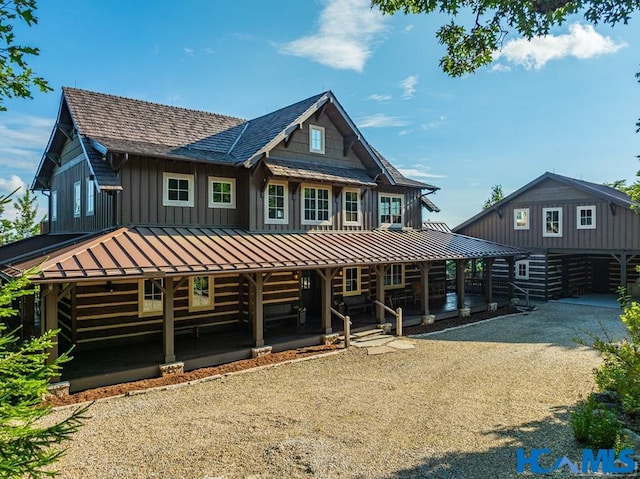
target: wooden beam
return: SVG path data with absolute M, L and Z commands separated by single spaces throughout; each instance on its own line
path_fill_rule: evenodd
M 174 279 L 171 277 L 165 277 L 165 289 L 163 297 L 163 338 L 164 360 L 165 363 L 170 363 L 176 360 L 174 345 L 175 341 L 174 314 Z
M 53 153 L 49 151 L 45 153 L 46 158 L 53 162 L 56 166 L 61 166 L 61 159 L 60 155 Z
M 315 113 L 315 121 L 318 121 L 320 117 L 324 111 L 326 107 L 329 102 L 327 101 L 325 101 Z
M 360 139 L 359 135 L 350 135 L 343 138 L 343 157 L 346 157 L 350 149 L 352 148 L 356 141 L 360 140 Z
M 54 330 L 58 330 L 58 303 L 57 284 L 49 284 L 45 294 L 45 331 Z M 53 344 L 49 351 L 49 355 L 46 361 L 47 364 L 51 364 L 59 357 L 58 344 L 58 334 L 53 339 Z
M 384 279 L 386 271 L 386 265 L 377 265 L 373 267 L 376 280 L 376 300 L 381 304 L 385 304 L 385 300 Z M 382 306 L 379 304 L 376 304 L 376 315 L 377 323 L 380 324 L 385 322 L 385 312 Z
M 512 256 L 507 258 L 508 268 L 508 281 L 509 285 L 508 290 L 510 300 L 514 295 L 514 289 L 513 285 L 515 281 L 515 260 Z
M 264 346 L 264 323 L 263 300 L 263 277 L 262 273 L 256 273 L 254 279 L 255 302 L 253 324 L 253 339 L 254 347 L 260 347 Z
M 613 202 L 609 202 L 609 206 L 612 216 L 616 216 L 616 206 Z
M 291 139 L 296 131 L 302 127 L 302 125 L 300 124 L 294 124 L 296 125 L 291 125 L 285 129 L 285 133 L 284 144 L 285 148 L 288 148 L 288 144 Z
M 422 291 L 420 292 L 422 297 L 422 312 L 424 316 L 430 315 L 429 300 L 429 279 L 430 263 L 425 262 L 418 265 L 420 270 L 421 275 L 421 279 Z
M 492 288 L 493 284 L 492 277 L 492 269 L 495 258 L 484 258 L 484 266 L 483 270 L 484 274 L 485 296 L 487 303 L 493 302 L 493 295 Z
M 333 275 L 331 269 L 327 267 L 324 271 L 320 270 L 316 270 L 321 278 L 321 329 L 324 335 L 332 333 L 331 316 L 332 315 L 331 311 L 333 287 Z
M 457 305 L 458 309 L 464 308 L 464 304 L 465 294 L 464 288 L 465 284 L 464 279 L 464 269 L 466 260 L 456 260 L 455 264 L 456 266 L 456 283 Z
M 70 292 L 75 285 L 73 284 L 75 283 L 70 283 L 59 292 L 57 296 L 57 301 L 59 301 Z
M 73 139 L 73 125 L 61 123 L 57 123 L 56 128 L 70 141 L 74 140 Z

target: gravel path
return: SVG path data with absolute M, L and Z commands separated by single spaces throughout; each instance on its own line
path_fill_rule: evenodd
M 412 340 L 417 348 L 373 357 L 355 348 L 343 354 L 235 376 L 201 384 L 96 403 L 90 410 L 92 416 L 76 435 L 65 456 L 57 464 L 63 478 L 193 478 L 202 479 L 261 478 L 508 478 L 515 477 L 516 449 L 549 447 L 554 458 L 566 454 L 577 459 L 579 455 L 567 423 L 567 408 L 593 390 L 592 368 L 599 363 L 597 354 L 571 340 L 589 330 L 603 335 L 603 328 L 617 338 L 624 332 L 615 309 L 544 303 L 532 314 L 509 316 L 449 332 Z M 61 418 L 69 409 L 54 412 L 54 417 Z

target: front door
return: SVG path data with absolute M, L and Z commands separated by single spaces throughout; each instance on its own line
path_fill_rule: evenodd
M 609 293 L 609 261 L 606 259 L 593 259 L 592 262 L 592 288 L 593 292 L 600 293 Z
M 301 291 L 301 299 L 303 304 L 307 310 L 307 315 L 310 317 L 321 317 L 321 287 L 319 279 L 320 279 L 314 270 L 303 270 L 300 275 L 301 281 L 300 285 Z

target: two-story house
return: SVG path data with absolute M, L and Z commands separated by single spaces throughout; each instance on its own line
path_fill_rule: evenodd
M 511 272 L 505 262 L 496 262 L 493 274 L 502 279 L 510 272 L 519 286 L 529 291 L 532 298 L 544 300 L 587 293 L 615 293 L 619 285 L 627 288 L 630 293 L 637 295 L 638 274 L 635 269 L 640 263 L 640 216 L 634 209 L 635 205 L 627 195 L 610 187 L 547 172 L 492 206 L 453 229 L 454 232 L 520 247 L 532 252 L 529 258 L 516 262 Z
M 263 116 L 248 120 L 64 87 L 57 121 L 31 187 L 49 196 L 48 233 L 0 250 L 0 266 L 5 277 L 12 277 L 37 264 L 39 270 L 31 279 L 41 287 L 42 328 L 60 328 L 60 347 L 75 346 L 73 362 L 65 369 L 74 389 L 157 375 L 159 362 L 184 361 L 186 370 L 245 357 L 266 344 L 279 348 L 315 344 L 335 329 L 332 310 L 369 316 L 373 324 L 385 322 L 384 304 L 410 296 L 416 309 L 414 319 L 429 315 L 434 294 L 434 286 L 444 281 L 444 262 L 522 257 L 524 251 L 422 227 L 422 208 L 437 209 L 427 196 L 439 188 L 405 177 L 368 143 L 331 91 L 322 93 Z M 459 306 L 463 306 L 464 287 L 459 293 Z

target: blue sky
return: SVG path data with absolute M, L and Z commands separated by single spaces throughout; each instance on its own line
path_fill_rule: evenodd
M 493 65 L 465 78 L 449 79 L 437 66 L 444 49 L 435 39 L 436 28 L 448 19 L 440 16 L 384 16 L 370 9 L 368 0 L 281 0 L 245 2 L 213 1 L 59 0 L 39 3 L 39 25 L 17 29 L 18 40 L 41 48 L 40 56 L 30 61 L 35 71 L 48 79 L 55 92 L 34 95 L 34 100 L 8 100 L 8 112 L 0 113 L 0 193 L 31 182 L 55 120 L 63 85 L 247 118 L 255 117 L 331 88 L 367 139 L 406 175 L 442 187 L 433 199 L 443 212 L 427 216 L 455 226 L 479 211 L 493 184 L 501 184 L 507 195 L 548 170 L 595 182 L 632 179 L 640 166 L 634 155 L 640 154 L 640 135 L 635 135 L 635 121 L 640 115 L 640 87 L 633 76 L 640 68 L 640 19 L 633 18 L 629 26 L 591 28 L 577 17 L 545 38 L 527 42 L 510 35 Z

